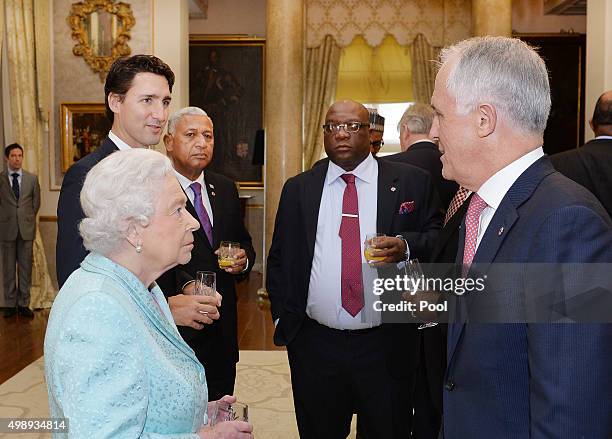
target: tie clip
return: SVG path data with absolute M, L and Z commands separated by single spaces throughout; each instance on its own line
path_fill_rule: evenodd
M 342 216 L 345 217 L 358 218 L 358 215 L 352 214 L 348 214 L 342 213 Z

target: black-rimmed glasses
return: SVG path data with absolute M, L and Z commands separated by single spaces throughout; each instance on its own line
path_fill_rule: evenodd
M 354 133 L 360 130 L 364 125 L 369 127 L 369 123 L 365 123 L 356 121 L 352 122 L 340 123 L 327 123 L 322 126 L 325 134 L 330 134 L 334 132 L 338 132 L 342 128 L 348 133 Z

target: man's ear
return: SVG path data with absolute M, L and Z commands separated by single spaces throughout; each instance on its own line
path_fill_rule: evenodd
M 400 139 L 405 141 L 406 140 L 411 136 L 411 131 L 406 123 L 400 127 Z
M 493 105 L 486 103 L 482 103 L 477 106 L 478 127 L 477 132 L 480 138 L 487 137 L 495 131 L 497 120 L 497 113 L 495 108 Z
M 595 133 L 595 128 L 593 124 L 593 119 L 591 119 L 593 118 L 589 119 L 589 125 L 592 131 Z
M 114 113 L 118 113 L 120 109 L 120 104 L 123 102 L 124 96 L 113 92 L 110 92 L 107 99 L 109 107 Z
M 165 134 L 163 137 L 163 141 L 165 146 L 166 152 L 170 152 L 173 151 L 173 141 L 172 143 L 173 138 L 171 134 Z

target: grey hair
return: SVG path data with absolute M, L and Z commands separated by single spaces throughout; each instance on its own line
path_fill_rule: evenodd
M 155 202 L 166 175 L 173 175 L 173 169 L 170 160 L 162 154 L 153 150 L 137 148 L 128 150 L 115 152 L 101 161 L 88 172 L 81 193 L 80 198 L 85 217 L 79 224 L 79 229 L 85 248 L 89 251 L 107 255 L 116 250 L 127 235 L 130 227 L 137 223 L 143 226 L 148 225 L 155 212 Z
M 403 114 L 397 125 L 398 133 L 403 125 L 407 125 L 409 130 L 413 133 L 418 134 L 429 134 L 435 114 L 431 105 L 422 103 L 414 103 L 407 108 Z
M 453 62 L 446 84 L 447 90 L 455 98 L 458 110 L 464 114 L 474 109 L 480 102 L 489 102 L 510 118 L 516 128 L 529 133 L 542 134 L 545 129 L 551 105 L 549 78 L 545 63 L 532 47 L 521 40 L 514 38 L 486 36 L 467 39 L 447 48 L 442 49 L 440 56 L 441 63 Z
M 205 111 L 198 107 L 190 106 L 192 107 L 185 107 L 177 111 L 170 116 L 168 121 L 167 130 L 168 134 L 172 135 L 174 133 L 176 125 L 181 118 L 186 115 L 198 115 L 205 116 L 210 118 Z

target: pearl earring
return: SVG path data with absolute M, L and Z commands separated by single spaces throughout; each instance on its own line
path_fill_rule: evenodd
M 142 244 L 140 243 L 138 243 L 135 248 L 135 249 L 137 253 L 141 253 L 142 251 Z

